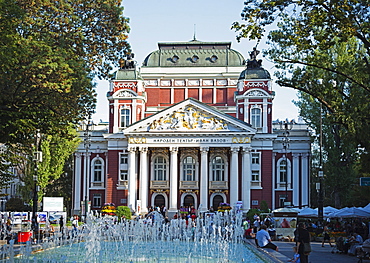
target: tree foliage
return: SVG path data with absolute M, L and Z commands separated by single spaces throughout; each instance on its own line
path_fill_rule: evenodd
M 74 134 L 70 132 L 71 124 L 76 124 L 94 111 L 96 99 L 95 87 L 93 81 L 94 77 L 107 78 L 113 66 L 118 65 L 118 59 L 131 50 L 126 39 L 129 31 L 128 19 L 123 16 L 123 8 L 120 1 L 114 0 L 76 0 L 72 1 L 36 0 L 0 0 L 0 143 L 4 144 L 6 148 L 13 148 L 12 155 L 0 156 L 3 161 L 0 168 L 0 175 L 5 178 L 8 169 L 7 164 L 20 165 L 26 176 L 26 183 L 32 176 L 32 161 L 28 162 L 26 154 L 31 154 L 36 130 L 40 130 L 44 137 L 44 144 L 51 143 L 59 143 L 52 140 L 73 139 Z M 46 182 L 55 180 L 61 173 L 61 165 L 60 160 L 64 160 L 64 156 L 59 160 L 50 157 L 40 166 L 40 178 Z M 48 157 L 49 152 L 61 152 L 55 145 L 44 145 L 44 156 Z M 13 162 L 17 155 L 21 161 Z M 42 189 L 47 186 L 42 182 Z M 65 152 L 71 152 L 68 147 Z M 69 143 L 63 141 L 64 146 Z
M 290 87 L 307 93 L 318 99 L 326 107 L 332 112 L 336 122 L 344 126 L 348 131 L 353 133 L 360 144 L 367 149 L 370 147 L 369 141 L 366 136 L 370 121 L 368 114 L 370 107 L 368 98 L 370 90 L 370 66 L 369 62 L 370 52 L 370 11 L 367 0 L 337 1 L 319 1 L 315 0 L 305 1 L 280 0 L 276 1 L 270 0 L 265 1 L 255 0 L 247 0 L 242 15 L 246 23 L 242 24 L 235 22 L 232 27 L 239 33 L 238 38 L 261 39 L 265 33 L 266 25 L 276 25 L 278 29 L 272 30 L 268 33 L 269 49 L 265 53 L 276 65 L 278 69 L 284 70 L 277 73 L 277 83 L 283 86 Z M 314 82 L 320 78 L 324 80 L 323 85 Z M 356 106 L 359 97 L 366 99 Z M 346 108 L 340 104 L 344 101 L 348 102 Z M 341 85 L 329 85 L 331 81 Z M 317 72 L 325 76 L 318 76 Z
M 78 0 L 74 1 L 28 0 L 0 0 L 0 75 L 0 90 L 2 95 L 0 99 L 0 142 L 20 143 L 29 140 L 35 129 L 40 129 L 43 134 L 52 134 L 56 132 L 66 134 L 66 124 L 77 122 L 93 111 L 95 104 L 95 94 L 92 80 L 94 76 L 107 77 L 112 67 L 124 53 L 128 52 L 129 48 L 126 38 L 128 30 L 127 19 L 122 16 L 122 8 L 119 1 L 113 0 L 102 0 L 92 1 Z
M 36 163 L 28 159 L 26 166 L 28 170 L 24 172 L 24 178 L 22 179 L 25 183 L 21 191 L 23 194 L 25 200 L 32 199 L 32 192 L 34 189 L 34 175 L 37 174 L 37 185 L 39 186 L 38 199 L 40 202 L 45 194 L 55 194 L 52 196 L 64 196 L 64 194 L 60 192 L 63 189 L 57 189 L 57 183 L 60 179 L 61 176 L 65 176 L 66 168 L 66 162 L 71 156 L 76 149 L 79 143 L 79 139 L 77 139 L 76 132 L 71 126 L 69 130 L 71 137 L 75 137 L 74 141 L 67 138 L 63 138 L 57 134 L 53 136 L 49 135 L 45 135 L 41 138 L 42 162 L 35 167 Z M 69 185 L 70 189 L 73 186 Z
M 292 88 L 301 91 L 300 114 L 318 132 L 318 121 L 320 117 L 324 122 L 324 168 L 327 187 L 326 192 L 338 207 L 350 199 L 352 186 L 359 183 L 355 179 L 359 176 L 367 176 L 366 166 L 369 161 L 370 142 L 369 138 L 370 120 L 369 116 L 370 108 L 370 66 L 369 62 L 370 54 L 370 12 L 368 0 L 340 0 L 336 1 L 322 0 L 297 0 L 247 0 L 242 15 L 245 23 L 234 22 L 233 27 L 239 34 L 237 39 L 246 38 L 260 40 L 267 34 L 269 49 L 263 52 L 274 62 L 278 70 L 275 74 L 279 85 Z M 323 105 L 323 115 L 319 116 L 317 101 Z M 266 34 L 268 26 L 271 30 Z
M 116 214 L 118 218 L 118 219 L 120 222 L 122 218 L 129 220 L 131 219 L 131 215 L 132 215 L 130 208 L 126 206 L 118 206 L 116 210 Z

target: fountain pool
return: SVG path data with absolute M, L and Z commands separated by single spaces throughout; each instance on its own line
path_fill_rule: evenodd
M 89 216 L 89 221 L 76 232 L 71 232 L 42 241 L 40 245 L 42 252 L 38 253 L 32 253 L 31 245 L 28 244 L 21 248 L 19 257 L 6 259 L 2 262 L 79 262 L 83 263 L 90 262 L 96 263 L 111 262 L 137 263 L 142 262 L 165 263 L 217 263 L 266 262 L 245 245 L 242 240 L 243 232 L 241 221 L 241 216 L 229 214 L 216 214 L 212 217 L 198 218 L 194 222 L 176 219 L 165 224 L 159 215 L 154 214 L 148 219 L 131 220 L 119 223 L 110 218 Z M 9 247 L 8 255 L 13 253 Z

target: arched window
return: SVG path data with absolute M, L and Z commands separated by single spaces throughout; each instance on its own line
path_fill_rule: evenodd
M 183 181 L 195 181 L 195 160 L 193 157 L 189 156 L 188 156 L 183 159 Z
M 212 159 L 212 181 L 225 181 L 225 164 L 224 160 L 221 156 L 217 156 Z
M 157 181 L 165 181 L 167 177 L 166 176 L 167 164 L 166 159 L 162 156 L 157 156 L 154 161 L 154 180 Z
M 261 126 L 261 109 L 257 108 L 252 108 L 251 111 L 251 125 L 255 128 L 260 128 Z
M 93 181 L 96 182 L 101 182 L 102 180 L 102 176 L 103 168 L 102 161 L 99 159 L 98 159 L 94 161 L 93 170 Z
M 130 125 L 130 109 L 126 108 L 122 108 L 121 111 L 121 127 L 126 127 Z

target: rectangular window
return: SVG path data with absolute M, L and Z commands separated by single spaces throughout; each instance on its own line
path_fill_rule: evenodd
M 261 126 L 261 109 L 257 108 L 253 108 L 251 111 L 251 125 L 255 128 L 260 128 Z
M 286 163 L 287 164 L 286 160 L 284 160 L 280 162 L 279 170 L 280 176 L 279 180 L 281 184 L 282 183 L 286 183 L 287 181 L 287 167 Z
M 120 173 L 120 181 L 128 181 L 128 171 L 126 170 L 121 170 Z
M 285 207 L 285 202 L 287 198 L 287 196 L 285 195 L 279 195 L 279 206 L 281 207 Z
M 257 170 L 252 170 L 252 181 L 260 181 L 259 171 Z
M 102 176 L 100 175 L 102 175 L 101 170 L 95 170 L 94 173 L 94 177 L 93 179 L 95 179 L 92 181 L 97 182 L 101 182 L 101 181 Z
M 121 109 L 121 127 L 126 127 L 130 125 L 130 109 L 123 108 L 125 109 Z
M 258 153 L 253 153 L 251 154 L 252 156 L 252 164 L 259 164 L 260 163 L 259 156 L 260 158 L 260 154 Z
M 93 207 L 94 207 L 96 208 L 101 207 L 101 194 L 94 194 L 93 197 Z
M 120 164 L 127 164 L 128 162 L 128 154 L 121 154 L 120 157 Z

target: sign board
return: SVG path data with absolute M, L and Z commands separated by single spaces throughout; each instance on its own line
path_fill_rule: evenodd
M 360 180 L 360 186 L 370 186 L 370 177 L 361 177 Z
M 43 197 L 43 211 L 64 211 L 63 201 L 63 197 Z

